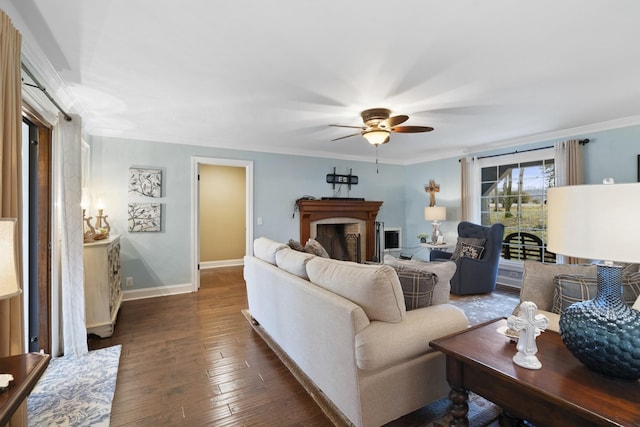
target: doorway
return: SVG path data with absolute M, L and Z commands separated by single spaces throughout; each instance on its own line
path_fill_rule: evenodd
M 201 172 L 201 168 L 208 168 L 214 166 L 236 168 L 244 168 L 245 203 L 244 222 L 244 254 L 250 254 L 253 240 L 253 162 L 240 160 L 200 157 L 192 157 L 192 226 L 191 232 L 192 236 L 192 291 L 195 292 L 199 289 L 200 280 L 201 240 L 200 234 L 201 228 L 200 207 L 201 195 L 201 183 L 200 178 Z M 223 192 L 219 192 L 218 197 L 224 197 Z M 219 198 L 217 203 L 223 203 Z

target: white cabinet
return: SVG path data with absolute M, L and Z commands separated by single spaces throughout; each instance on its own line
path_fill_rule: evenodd
M 117 316 L 122 300 L 120 264 L 120 236 L 114 235 L 106 239 L 84 244 L 84 274 L 85 308 L 87 333 L 97 335 L 101 337 L 110 337 L 113 333 Z

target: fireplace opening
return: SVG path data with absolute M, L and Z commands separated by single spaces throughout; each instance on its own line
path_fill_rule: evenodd
M 331 258 L 346 261 L 361 262 L 361 246 L 360 223 L 339 223 L 337 224 L 317 224 L 316 233 L 316 239 L 327 251 Z

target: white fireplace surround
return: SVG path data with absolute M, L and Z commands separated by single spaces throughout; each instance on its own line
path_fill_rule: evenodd
M 358 224 L 360 231 L 360 239 L 361 243 L 360 248 L 360 259 L 365 260 L 366 258 L 366 246 L 367 238 L 366 233 L 367 225 L 366 221 L 355 218 L 343 217 L 335 217 L 312 221 L 311 221 L 309 225 L 310 229 L 310 235 L 314 240 L 317 236 L 317 226 L 320 224 Z M 303 244 L 306 242 L 300 242 Z

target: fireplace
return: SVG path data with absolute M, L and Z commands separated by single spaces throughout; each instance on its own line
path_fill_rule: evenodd
M 311 237 L 315 239 L 326 239 L 327 234 L 332 236 L 341 232 L 347 235 L 359 235 L 359 251 L 355 255 L 359 261 L 369 261 L 374 257 L 375 245 L 375 224 L 378 211 L 383 202 L 379 201 L 368 201 L 345 199 L 332 199 L 330 200 L 298 200 L 297 205 L 300 212 L 300 241 L 303 245 Z M 340 252 L 346 248 L 349 261 L 357 259 L 351 259 L 357 249 L 353 249 L 353 237 L 337 237 L 345 242 L 338 242 Z M 325 242 L 319 241 L 329 251 Z M 324 229 L 326 225 L 331 225 L 331 227 Z M 337 259 L 348 259 L 341 256 Z M 320 234 L 317 232 L 320 225 Z
M 334 259 L 357 262 L 362 262 L 365 256 L 361 242 L 361 230 L 364 226 L 364 221 L 356 222 L 352 219 L 346 218 L 333 218 L 331 219 L 317 221 L 311 224 L 311 234 L 327 251 L 330 257 Z

